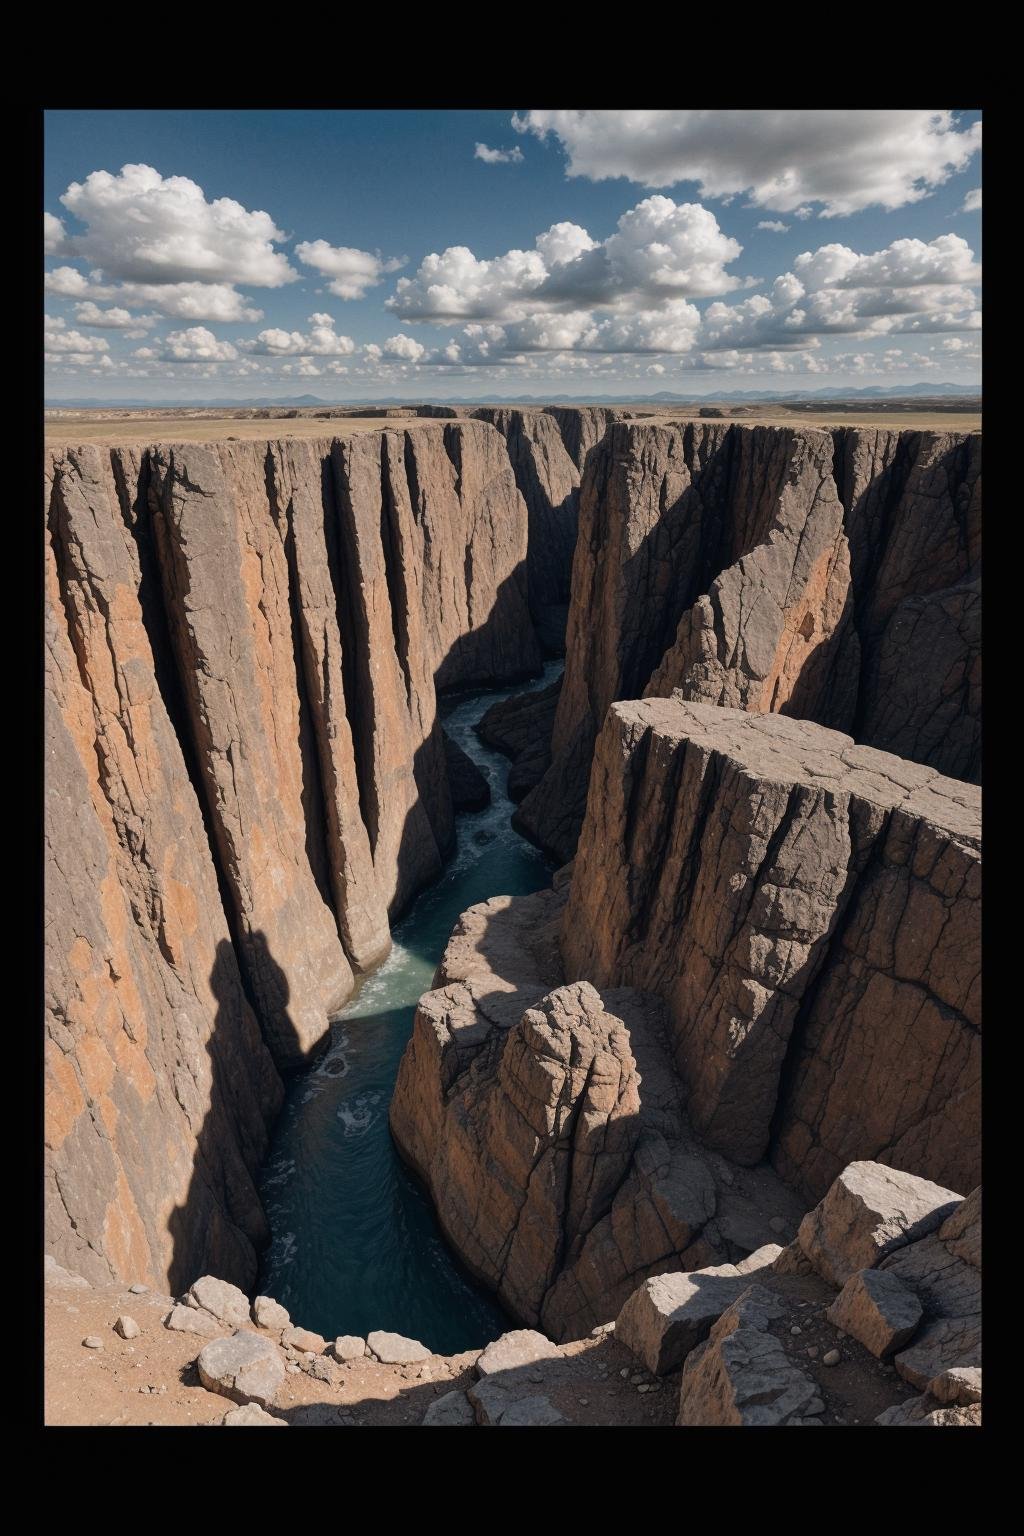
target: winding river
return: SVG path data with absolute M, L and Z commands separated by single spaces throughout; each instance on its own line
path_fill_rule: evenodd
M 510 828 L 512 805 L 505 792 L 509 761 L 480 742 L 473 728 L 490 705 L 510 693 L 510 689 L 448 696 L 439 705 L 445 728 L 484 772 L 493 796 L 487 810 L 458 817 L 457 847 L 442 876 L 420 895 L 393 932 L 393 948 L 386 962 L 366 980 L 333 1029 L 329 1048 L 308 1072 L 292 1080 L 261 1180 L 261 1193 L 273 1233 L 260 1276 L 260 1289 L 286 1305 L 295 1321 L 328 1337 L 386 1328 L 418 1339 L 436 1353 L 450 1353 L 479 1347 L 507 1329 L 509 1321 L 493 1299 L 466 1274 L 443 1241 L 427 1196 L 398 1159 L 388 1128 L 388 1105 L 418 998 L 428 989 L 455 920 L 464 909 L 495 894 L 527 894 L 548 884 L 551 863 Z M 563 663 L 552 662 L 537 687 L 554 680 Z

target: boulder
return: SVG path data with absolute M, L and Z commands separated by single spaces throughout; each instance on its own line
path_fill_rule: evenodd
M 436 1399 L 428 1408 L 420 1424 L 426 1426 L 473 1426 L 476 1422 L 475 1412 L 464 1391 L 451 1391 Z
M 131 1316 L 123 1315 L 118 1317 L 114 1325 L 114 1329 L 124 1340 L 130 1340 L 139 1336 L 141 1332 L 139 1324 Z
M 222 1325 L 208 1313 L 200 1309 L 179 1304 L 175 1305 L 165 1319 L 165 1325 L 169 1330 L 195 1334 L 207 1338 L 217 1337 L 222 1331 Z
M 265 1296 L 256 1296 L 252 1310 L 254 1319 L 259 1327 L 274 1330 L 283 1330 L 291 1326 L 291 1321 L 289 1313 L 282 1305 L 272 1298 Z
M 335 1359 L 342 1363 L 363 1358 L 366 1354 L 366 1342 L 362 1337 L 343 1335 L 335 1338 L 332 1348 Z
M 368 1334 L 366 1343 L 369 1353 L 384 1364 L 406 1364 L 425 1361 L 431 1359 L 431 1352 L 421 1343 L 392 1332 L 382 1331 L 373 1331 Z
M 891 1407 L 875 1418 L 874 1423 L 884 1427 L 981 1427 L 981 1403 L 964 1406 L 942 1406 L 933 1398 L 927 1395 L 920 1395 L 907 1400 L 902 1404 Z
M 644 1282 L 630 1298 L 616 1320 L 615 1337 L 643 1362 L 652 1374 L 663 1375 L 677 1368 L 694 1348 L 707 1338 L 713 1326 L 725 1312 L 750 1286 L 749 1271 L 742 1273 L 736 1265 L 728 1264 L 687 1273 L 658 1275 Z
M 529 1364 L 557 1355 L 557 1346 L 543 1335 L 533 1330 L 524 1329 L 508 1332 L 485 1347 L 475 1364 L 480 1378 Z
M 798 1233 L 798 1243 L 818 1273 L 831 1284 L 841 1288 L 856 1271 L 877 1266 L 888 1255 L 938 1228 L 961 1202 L 962 1197 L 923 1178 L 871 1162 L 855 1162 L 846 1167 L 816 1206 L 806 1214 Z
M 928 1383 L 927 1393 L 940 1403 L 967 1406 L 982 1401 L 982 1372 L 980 1367 L 955 1367 L 943 1371 Z
M 785 1326 L 795 1314 L 781 1298 L 754 1284 L 727 1309 L 712 1329 L 707 1341 L 688 1356 L 682 1372 L 678 1424 L 684 1426 L 807 1426 L 821 1424 L 825 1405 L 813 1377 L 788 1358 L 781 1342 L 771 1331 L 772 1325 Z
M 274 1342 L 250 1331 L 238 1330 L 230 1338 L 221 1338 L 205 1346 L 195 1363 L 203 1386 L 240 1404 L 255 1403 L 267 1409 L 272 1406 L 285 1380 L 285 1365 L 283 1357 Z
M 207 1274 L 194 1282 L 183 1299 L 187 1306 L 205 1311 L 220 1323 L 232 1327 L 240 1327 L 250 1322 L 250 1301 L 243 1291 L 227 1282 Z
M 281 1343 L 285 1348 L 289 1348 L 305 1353 L 319 1354 L 323 1352 L 326 1342 L 322 1336 L 312 1331 L 291 1325 L 282 1335 Z
M 888 1359 L 912 1338 L 923 1316 L 923 1308 L 916 1294 L 890 1272 L 867 1269 L 852 1275 L 827 1311 L 828 1320 L 841 1331 L 856 1339 L 878 1359 Z
M 229 1411 L 219 1422 L 222 1427 L 247 1427 L 254 1426 L 287 1427 L 288 1421 L 268 1413 L 255 1402 L 250 1402 Z

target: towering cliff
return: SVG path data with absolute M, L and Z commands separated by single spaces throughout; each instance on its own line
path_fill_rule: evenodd
M 524 410 L 484 407 L 472 414 L 491 423 L 504 435 L 518 486 L 526 502 L 529 515 L 528 591 L 531 614 L 547 653 L 559 655 L 565 648 L 565 631 L 570 599 L 572 568 L 578 528 L 578 505 L 580 478 L 588 453 L 618 414 L 603 408 Z
M 454 932 L 431 991 L 421 1001 L 392 1102 L 392 1128 L 401 1149 L 428 1184 L 444 1229 L 461 1255 L 519 1317 L 559 1338 L 578 1337 L 614 1315 L 641 1278 L 673 1270 L 741 1262 L 792 1229 L 793 1200 L 814 1201 L 850 1160 L 870 1158 L 961 1189 L 974 1187 L 979 1173 L 980 943 L 980 791 L 809 722 L 684 701 L 678 694 L 612 706 L 599 737 L 576 861 L 551 893 L 471 907 Z
M 360 974 L 388 952 L 388 920 L 438 871 L 454 837 L 453 809 L 435 688 L 529 676 L 540 668 L 540 648 L 527 611 L 528 517 L 502 437 L 487 424 L 463 421 L 335 439 L 54 450 L 47 464 L 48 659 L 47 734 L 48 1239 L 55 1257 L 95 1279 L 188 1278 L 205 1268 L 249 1284 L 266 1230 L 253 1182 L 282 1093 L 277 1070 L 301 1064 L 317 1046 Z
M 690 699 L 811 718 L 960 777 L 977 778 L 980 766 L 979 597 L 974 583 L 980 574 L 980 435 L 764 428 L 697 422 L 674 428 L 615 423 L 589 456 L 580 493 L 580 531 L 574 563 L 565 675 L 552 735 L 552 764 L 516 814 L 519 828 L 562 860 L 571 858 L 581 826 L 594 741 L 611 701 L 681 690 Z

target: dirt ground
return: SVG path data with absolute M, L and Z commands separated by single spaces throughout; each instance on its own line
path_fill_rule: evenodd
M 171 1297 L 150 1293 L 135 1295 L 118 1286 L 91 1287 L 49 1281 L 45 1296 L 45 1421 L 52 1426 L 152 1427 L 217 1425 L 234 1404 L 201 1386 L 194 1363 L 208 1339 L 167 1329 L 163 1322 L 173 1304 Z M 473 1385 L 477 1351 L 406 1366 L 386 1366 L 368 1358 L 342 1364 L 329 1361 L 330 1382 L 305 1374 L 314 1357 L 298 1357 L 299 1369 L 289 1371 L 272 1413 L 292 1426 L 349 1427 L 419 1426 L 430 1404 L 443 1394 Z M 774 1277 L 770 1285 L 785 1295 L 793 1308 L 775 1331 L 788 1355 L 814 1376 L 825 1403 L 824 1424 L 834 1426 L 870 1425 L 879 1412 L 914 1395 L 890 1365 L 882 1364 L 825 1320 L 825 1309 L 835 1294 L 816 1277 Z M 556 1360 L 524 1369 L 570 1424 L 580 1427 L 674 1426 L 678 1407 L 680 1371 L 657 1380 L 610 1333 L 562 1346 Z M 139 1336 L 126 1341 L 113 1330 L 117 1318 L 126 1313 L 140 1326 Z M 843 1358 L 838 1366 L 824 1367 L 823 1356 L 836 1347 Z M 103 1349 L 85 1348 L 85 1337 L 100 1338 Z
M 48 445 L 91 443 L 123 444 L 183 441 L 260 440 L 277 437 L 317 438 L 434 425 L 439 418 L 359 416 L 327 416 L 312 409 L 273 416 L 235 415 L 223 410 L 111 410 L 66 410 L 46 415 L 45 440 Z M 981 411 L 892 403 L 876 407 L 836 407 L 806 408 L 781 405 L 723 408 L 723 419 L 749 425 L 865 426 L 958 432 L 981 430 Z M 657 425 L 699 419 L 699 407 L 652 411 L 626 406 L 637 418 Z

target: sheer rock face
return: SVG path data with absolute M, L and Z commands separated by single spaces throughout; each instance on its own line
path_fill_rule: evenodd
M 739 1171 L 697 1145 L 689 1132 L 664 1039 L 663 1009 L 658 999 L 624 987 L 599 994 L 589 984 L 561 985 L 556 939 L 563 895 L 550 891 L 524 898 L 495 898 L 462 914 L 435 979 L 435 990 L 422 997 L 391 1103 L 391 1126 L 400 1149 L 429 1187 L 444 1230 L 461 1257 L 519 1318 L 558 1339 L 578 1338 L 614 1315 L 642 1279 L 665 1270 L 735 1259 L 772 1240 L 771 1216 L 794 1228 L 800 1206 L 767 1168 Z
M 443 736 L 436 718 L 435 686 L 524 677 L 539 668 L 540 650 L 526 607 L 527 514 L 501 435 L 483 422 L 460 421 L 348 438 L 53 451 L 45 470 L 49 560 L 47 741 L 48 845 L 48 1236 L 53 1252 L 98 1280 L 176 1277 L 183 1285 L 204 1269 L 249 1285 L 266 1225 L 252 1184 L 282 1092 L 265 1040 L 280 1067 L 292 1068 L 316 1048 L 359 973 L 379 961 L 389 946 L 388 919 L 439 871 L 455 831 Z
M 565 449 L 582 475 L 588 454 L 602 439 L 609 426 L 622 419 L 623 413 L 613 409 L 602 407 L 546 407 L 544 413 L 554 419 L 562 438 Z
M 325 1033 L 329 1013 L 341 1006 L 351 991 L 353 973 L 318 878 L 324 860 L 308 834 L 308 786 L 315 773 L 315 756 L 297 682 L 288 559 L 269 504 L 263 446 L 191 444 L 152 450 L 150 490 L 167 614 L 199 767 L 222 868 L 226 873 L 246 975 L 275 1055 L 285 1066 L 299 1063 Z
M 909 1168 L 954 1188 L 976 1183 L 978 1151 L 980 792 L 925 768 L 863 747 L 809 722 L 692 704 L 676 696 L 613 706 L 598 741 L 588 807 L 560 936 L 566 975 L 598 986 L 636 986 L 659 995 L 667 1006 L 672 1053 L 690 1120 L 700 1139 L 741 1164 L 769 1155 L 784 1179 L 814 1199 L 849 1161 L 864 1157 Z
M 529 511 L 529 540 L 527 571 L 530 612 L 547 651 L 559 655 L 564 648 L 565 625 L 570 597 L 571 573 L 577 534 L 580 470 L 564 444 L 556 421 L 545 412 L 486 407 L 472 413 L 478 418 L 490 422 L 504 436 L 516 481 Z
M 846 514 L 858 630 L 864 662 L 855 732 L 859 740 L 930 764 L 946 774 L 976 781 L 980 778 L 980 603 L 982 490 L 980 433 L 899 432 L 858 428 L 836 433 L 836 474 Z
M 136 505 L 125 495 L 143 467 L 135 453 L 110 454 L 91 447 L 54 453 L 48 473 L 45 873 L 47 910 L 46 941 L 45 1143 L 47 1244 L 60 1261 L 99 1284 L 117 1278 L 154 1284 L 167 1275 L 189 1278 L 208 1269 L 249 1286 L 267 1229 L 253 1183 L 283 1091 L 242 986 L 203 818 L 168 696 L 168 657 L 159 620 L 159 595 Z
M 980 435 L 781 429 L 701 421 L 671 428 L 618 422 L 590 453 L 583 477 L 564 683 L 553 733 L 551 767 L 518 814 L 520 829 L 563 861 L 572 856 L 582 822 L 594 740 L 610 704 L 619 699 L 669 693 L 678 686 L 691 699 L 809 718 L 955 775 L 977 778 L 980 749 L 979 598 L 973 584 L 980 575 Z

